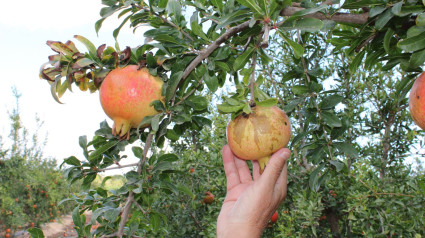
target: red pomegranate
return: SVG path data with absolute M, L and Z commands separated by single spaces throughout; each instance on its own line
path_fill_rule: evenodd
M 275 106 L 269 107 L 256 106 L 252 108 L 252 113 L 240 115 L 230 122 L 227 127 L 227 137 L 228 143 L 232 151 L 238 158 L 246 160 L 258 160 L 260 164 L 260 172 L 262 173 L 271 155 L 288 144 L 291 136 L 291 127 L 289 119 L 284 111 Z
M 425 72 L 423 72 L 416 80 L 413 85 L 410 92 L 409 99 L 409 109 L 412 117 L 414 121 L 418 126 L 424 130 L 425 130 Z
M 147 68 L 138 69 L 138 66 L 134 65 L 130 65 L 125 67 L 112 70 L 103 81 L 100 88 L 100 100 L 102 107 L 105 112 L 114 122 L 112 133 L 122 138 L 129 137 L 129 132 L 131 128 L 137 128 L 145 116 L 152 116 L 158 113 L 151 104 L 154 100 L 159 100 L 163 101 L 162 90 L 163 82 L 160 78 L 152 76 L 149 72 Z

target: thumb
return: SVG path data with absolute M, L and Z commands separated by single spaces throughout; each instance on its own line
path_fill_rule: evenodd
M 286 162 L 290 157 L 291 152 L 290 151 L 290 150 L 286 148 L 282 148 L 273 154 L 269 160 L 263 173 L 260 178 L 260 181 L 266 183 L 267 188 L 265 189 L 273 189 L 276 182 L 281 173 Z

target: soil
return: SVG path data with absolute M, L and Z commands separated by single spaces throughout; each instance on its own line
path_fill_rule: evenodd
M 74 225 L 73 220 L 71 215 L 64 215 L 59 218 L 58 217 L 56 222 L 47 223 L 42 225 L 41 228 L 44 234 L 45 238 L 73 237 L 78 237 L 76 232 L 74 228 Z M 29 238 L 31 237 L 29 233 L 25 231 L 20 231 L 16 233 L 14 237 L 19 238 Z M 86 221 L 90 221 L 91 215 L 91 213 L 85 213 L 86 217 Z

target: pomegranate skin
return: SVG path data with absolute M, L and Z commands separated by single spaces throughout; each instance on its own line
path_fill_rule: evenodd
M 152 76 L 149 72 L 147 68 L 138 69 L 138 65 L 130 65 L 125 67 L 112 70 L 103 81 L 100 88 L 99 93 L 101 105 L 106 114 L 114 121 L 113 130 L 113 134 L 122 137 L 128 136 L 129 128 L 137 128 L 145 116 L 152 116 L 158 113 L 151 104 L 154 100 L 159 100 L 163 101 L 162 91 L 163 81 L 157 77 Z
M 425 130 L 425 72 L 423 72 L 416 80 L 413 85 L 410 92 L 409 99 L 409 110 L 411 114 L 412 118 L 417 125 L 424 130 Z
M 227 135 L 228 143 L 232 151 L 238 158 L 246 160 L 259 160 L 269 156 L 278 150 L 287 146 L 291 136 L 291 127 L 289 118 L 284 111 L 275 106 L 271 107 L 265 107 L 257 106 L 252 108 L 252 113 L 248 114 L 240 115 L 230 122 L 227 127 Z M 264 161 L 266 164 L 268 159 Z

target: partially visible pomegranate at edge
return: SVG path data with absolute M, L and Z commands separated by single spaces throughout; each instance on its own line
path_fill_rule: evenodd
M 137 128 L 142 121 L 144 117 L 156 115 L 158 113 L 151 104 L 154 101 L 159 100 L 163 101 L 162 90 L 163 82 L 160 78 L 152 76 L 149 72 L 147 68 L 140 68 L 136 65 L 130 65 L 125 67 L 112 70 L 103 81 L 99 90 L 100 92 L 100 100 L 102 107 L 105 112 L 114 122 L 112 133 L 121 138 L 129 138 L 129 132 L 131 128 Z
M 411 114 L 412 118 L 417 125 L 424 130 L 425 130 L 425 72 L 423 72 L 416 80 L 413 85 L 410 91 L 409 100 L 409 110 Z
M 252 113 L 240 115 L 230 122 L 227 127 L 227 137 L 228 143 L 232 151 L 238 158 L 246 160 L 258 160 L 260 167 L 260 172 L 262 173 L 271 155 L 280 149 L 286 147 L 289 142 L 291 135 L 291 127 L 289 118 L 284 111 L 275 106 L 269 107 L 256 106 L 252 108 Z

